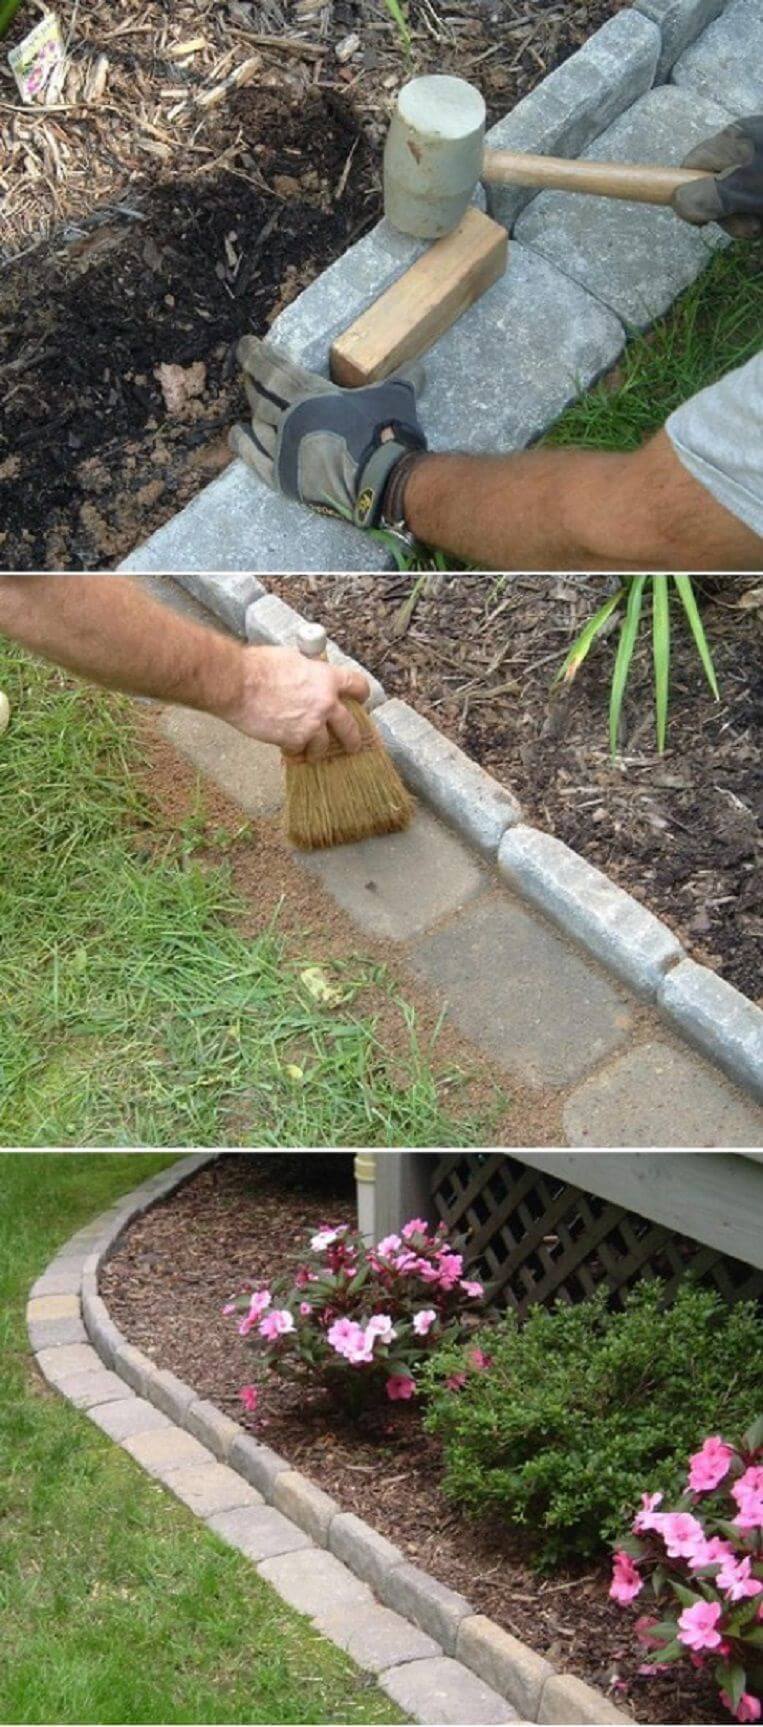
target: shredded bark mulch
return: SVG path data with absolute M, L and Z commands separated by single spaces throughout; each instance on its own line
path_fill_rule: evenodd
M 115 1321 L 133 1342 L 286 1457 L 340 1502 L 389 1537 L 406 1555 L 552 1661 L 606 1691 L 639 1721 L 658 1723 L 710 1723 L 718 1720 L 713 1688 L 701 1676 L 673 1669 L 658 1680 L 636 1675 L 641 1658 L 633 1638 L 631 1618 L 608 1599 L 609 1567 L 604 1561 L 540 1577 L 517 1530 L 468 1522 L 441 1494 L 438 1442 L 423 1433 L 415 1407 L 395 1408 L 371 1429 L 343 1423 L 319 1393 L 311 1396 L 275 1381 L 262 1391 L 256 1421 L 242 1414 L 238 1389 L 256 1378 L 255 1354 L 220 1309 L 247 1281 L 264 1282 L 296 1265 L 312 1232 L 323 1223 L 356 1225 L 352 1157 L 348 1154 L 227 1154 L 164 1204 L 131 1226 L 101 1275 L 101 1291 Z
M 151 0 L 136 14 L 132 0 L 55 0 L 70 58 L 64 86 L 51 107 L 23 107 L 0 54 L 0 196 L 3 201 L 3 308 L 0 317 L 0 391 L 6 403 L 0 429 L 0 568 L 103 567 L 117 562 L 186 503 L 229 459 L 226 430 L 246 405 L 235 370 L 234 347 L 242 332 L 266 333 L 276 314 L 381 214 L 381 149 L 395 93 L 404 79 L 427 71 L 456 72 L 482 88 L 491 121 L 499 118 L 621 6 L 624 0 L 444 0 L 409 0 L 410 51 L 406 51 L 386 6 L 375 0 Z M 23 6 L 2 45 L 12 47 L 35 21 Z M 155 373 L 162 365 L 185 369 L 167 393 Z
M 625 704 L 621 751 L 615 763 L 610 760 L 607 715 L 615 637 L 599 644 L 572 685 L 553 691 L 554 678 L 578 630 L 619 579 L 600 575 L 434 576 L 389 575 L 269 576 L 267 585 L 318 622 L 382 680 L 389 695 L 406 699 L 516 794 L 530 819 L 565 841 L 667 920 L 695 958 L 712 967 L 755 1001 L 763 1001 L 763 753 L 763 584 L 760 577 L 696 578 L 721 689 L 720 705 L 711 700 L 686 623 L 676 610 L 671 676 L 672 698 L 668 751 L 662 759 L 656 752 L 649 630 L 645 628 Z

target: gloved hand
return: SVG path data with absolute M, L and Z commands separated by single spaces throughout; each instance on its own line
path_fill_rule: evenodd
M 763 116 L 751 116 L 737 120 L 693 149 L 681 164 L 685 168 L 708 169 L 709 176 L 679 189 L 673 194 L 672 205 L 677 214 L 686 221 L 695 225 L 716 222 L 735 238 L 757 238 L 763 235 Z
M 374 526 L 380 517 L 383 496 L 393 470 L 409 452 L 427 450 L 426 439 L 418 417 L 413 383 L 397 377 L 372 386 L 342 390 L 325 378 L 297 366 L 275 346 L 248 335 L 240 340 L 237 353 L 245 375 L 245 386 L 252 413 L 252 426 L 235 425 L 230 434 L 230 446 L 269 486 L 324 513 L 344 518 L 362 527 Z

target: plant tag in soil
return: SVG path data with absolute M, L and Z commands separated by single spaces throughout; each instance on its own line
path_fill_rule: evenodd
M 52 94 L 51 81 L 58 69 L 63 67 L 65 51 L 58 20 L 54 13 L 48 12 L 29 33 L 8 55 L 8 63 L 12 71 L 23 102 L 30 105 L 45 100 L 46 90 Z

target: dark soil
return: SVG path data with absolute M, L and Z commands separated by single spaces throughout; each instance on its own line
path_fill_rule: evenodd
M 202 161 L 181 144 L 170 163 L 130 175 L 126 194 L 115 198 L 9 264 L 4 273 L 0 337 L 0 390 L 6 403 L 0 429 L 0 566 L 11 569 L 103 567 L 117 562 L 173 514 L 230 460 L 225 434 L 245 404 L 236 376 L 234 344 L 246 330 L 264 335 L 277 312 L 379 217 L 381 146 L 393 91 L 405 77 L 427 70 L 458 71 L 482 87 L 492 120 L 505 112 L 619 7 L 623 0 L 490 0 L 432 7 L 410 0 L 414 47 L 408 62 L 374 0 L 329 0 L 309 16 L 323 59 L 265 61 L 261 80 L 234 92 L 199 121 Z M 199 389 L 178 412 L 168 410 L 154 368 L 166 363 L 204 368 Z M 122 78 L 132 55 L 136 81 L 156 70 L 151 35 L 109 49 Z M 86 116 L 75 114 L 55 123 L 74 154 Z M 361 46 L 349 65 L 338 64 L 334 49 L 351 32 L 359 33 Z M 98 161 L 108 152 L 108 111 L 95 117 L 103 142 Z M 237 7 L 258 27 L 256 7 Z M 291 27 L 304 29 L 303 17 L 295 12 Z
M 518 796 L 529 818 L 572 846 L 666 919 L 696 959 L 713 967 L 753 1000 L 763 1000 L 763 759 L 760 746 L 763 715 L 763 582 L 754 576 L 697 579 L 721 690 L 719 706 L 710 697 L 685 621 L 675 615 L 669 748 L 663 759 L 655 754 L 652 673 L 647 631 L 625 704 L 621 754 L 614 764 L 609 755 L 607 713 L 615 638 L 598 645 L 573 685 L 552 693 L 551 684 L 578 629 L 610 590 L 613 577 L 434 575 L 418 591 L 413 575 L 268 577 L 270 587 L 328 628 L 330 634 L 381 678 L 389 694 L 409 701 Z
M 638 1721 L 661 1723 L 708 1723 L 717 1720 L 718 1704 L 702 1676 L 674 1669 L 658 1680 L 637 1676 L 641 1656 L 632 1636 L 632 1617 L 608 1600 L 609 1568 L 604 1562 L 542 1578 L 535 1570 L 517 1530 L 468 1522 L 441 1495 L 438 1442 L 423 1433 L 415 1408 L 393 1411 L 372 1432 L 343 1424 L 322 1398 L 275 1382 L 262 1392 L 256 1422 L 242 1415 L 238 1388 L 256 1378 L 254 1353 L 220 1311 L 223 1303 L 247 1281 L 267 1281 L 295 1265 L 310 1233 L 324 1222 L 355 1224 L 352 1157 L 340 1154 L 233 1154 L 221 1158 L 169 1201 L 132 1226 L 101 1275 L 102 1294 L 114 1318 L 129 1339 L 288 1458 L 341 1503 L 380 1530 L 416 1562 L 562 1668 L 611 1693 L 619 1708 L 630 1708 Z

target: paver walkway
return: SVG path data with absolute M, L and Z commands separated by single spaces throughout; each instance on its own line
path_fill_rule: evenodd
M 556 1097 L 567 1144 L 574 1146 L 748 1147 L 763 1144 L 763 1113 L 712 1065 L 673 1036 L 661 1019 L 539 915 L 529 910 L 461 839 L 420 806 L 408 833 L 309 855 L 294 854 L 296 865 L 318 879 L 357 927 L 359 947 L 368 936 L 393 946 L 405 966 L 439 998 L 452 1022 L 489 1058 L 499 1078 L 534 1092 Z M 182 709 L 165 709 L 158 722 L 165 739 L 254 819 L 272 820 L 281 803 L 281 768 L 277 750 L 241 737 L 219 722 Z

